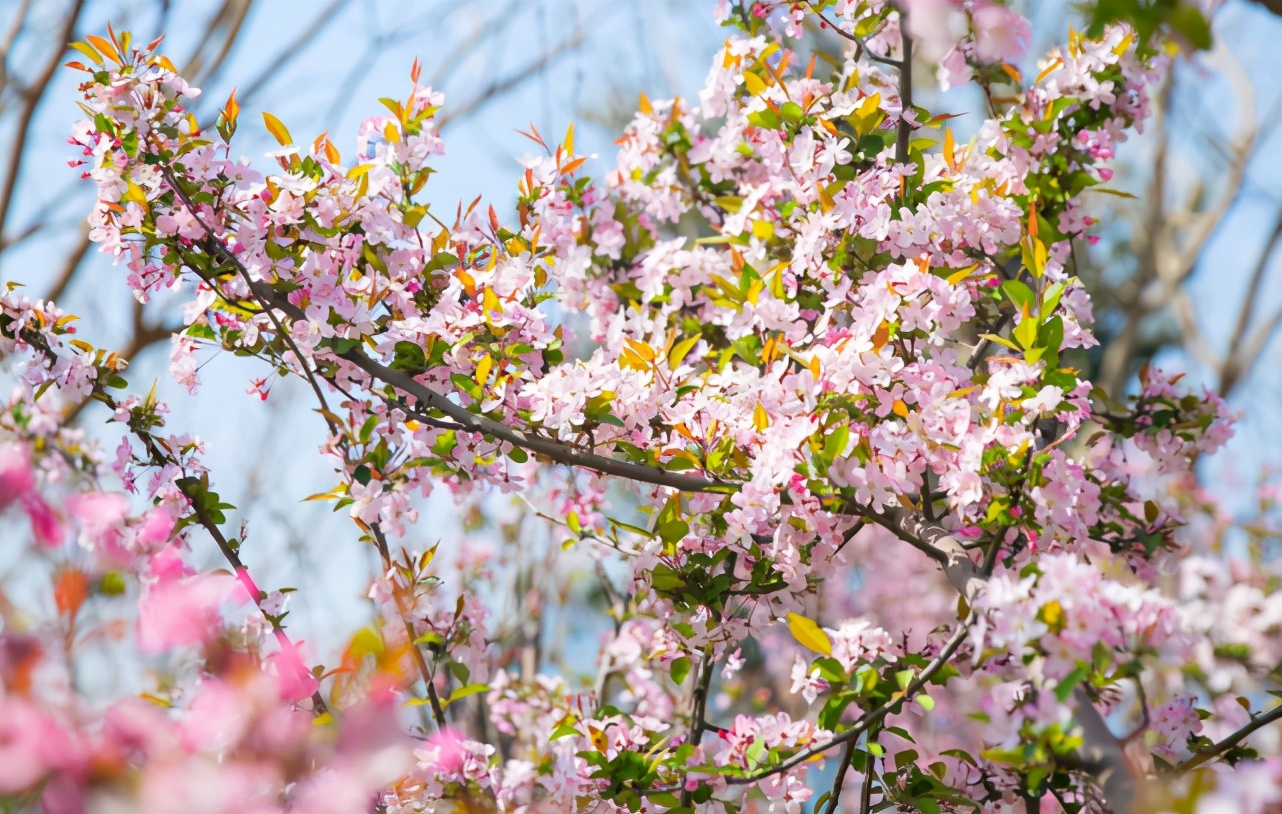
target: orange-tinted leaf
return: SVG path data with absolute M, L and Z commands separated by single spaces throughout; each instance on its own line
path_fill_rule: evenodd
M 152 65 L 158 66 L 170 72 L 176 74 L 180 72 L 168 57 L 162 54 L 153 57 L 148 61 Z
M 581 156 L 565 164 L 561 169 L 561 173 L 567 175 L 571 174 L 578 170 L 587 160 L 587 156 Z
M 88 595 L 88 581 L 84 573 L 74 568 L 65 568 L 58 571 L 54 578 L 54 597 L 56 606 L 60 614 L 73 619 Z
M 222 111 L 224 118 L 229 122 L 234 122 L 238 117 L 240 110 L 240 105 L 236 97 L 237 89 L 233 88 Z
M 656 356 L 656 352 L 654 348 L 649 345 L 630 338 L 625 340 L 628 347 L 641 358 L 648 362 L 653 362 Z
M 89 34 L 85 37 L 91 45 L 100 53 L 104 56 L 123 64 L 123 59 L 112 42 L 98 35 Z

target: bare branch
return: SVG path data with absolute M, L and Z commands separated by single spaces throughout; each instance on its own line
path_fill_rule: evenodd
M 22 159 L 35 114 L 70 42 L 84 5 L 85 0 L 74 0 L 74 4 L 66 16 L 62 27 L 57 36 L 53 53 L 36 78 L 22 93 L 23 103 L 15 129 L 15 137 L 9 148 L 9 158 L 0 192 L 0 237 L 4 234 L 7 219 L 21 169 Z
M 1255 354 L 1243 355 L 1243 344 L 1246 332 L 1254 312 L 1269 262 L 1282 235 L 1282 212 L 1280 212 L 1253 269 L 1226 352 L 1222 368 L 1219 392 L 1221 396 L 1226 395 L 1247 371 L 1254 360 Z

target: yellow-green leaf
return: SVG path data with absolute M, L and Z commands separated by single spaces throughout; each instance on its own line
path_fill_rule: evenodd
M 99 66 L 104 66 L 104 61 L 101 55 L 88 44 L 81 42 L 74 42 L 70 44 L 71 48 L 84 55 Z
M 669 365 L 672 370 L 676 370 L 680 365 L 683 360 L 698 342 L 701 338 L 701 333 L 697 333 L 691 337 L 686 338 L 675 344 L 668 356 Z

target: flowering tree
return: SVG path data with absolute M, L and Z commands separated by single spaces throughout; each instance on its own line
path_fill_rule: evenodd
M 1028 41 L 1027 22 L 996 3 L 830 1 L 721 6 L 735 33 L 717 56 L 698 103 L 642 100 L 603 183 L 586 176 L 572 133 L 525 161 L 512 214 L 475 202 L 442 217 L 419 198 L 443 146 L 433 126 L 443 98 L 418 83 L 362 126 L 350 161 L 326 135 L 300 146 L 275 116 L 263 117 L 281 147 L 265 174 L 230 153 L 241 110 L 233 95 L 209 134 L 186 111 L 196 94 L 157 50 L 114 32 L 77 44 L 86 116 L 71 138 L 98 190 L 90 237 L 121 262 L 140 302 L 166 287 L 188 292 L 184 331 L 172 338 L 172 374 L 196 393 L 200 348 L 253 358 L 309 384 L 329 435 L 320 453 L 337 474 L 331 499 L 383 562 L 369 593 L 378 613 L 327 669 L 286 629 L 285 594 L 254 583 L 196 437 L 171 429 L 156 394 L 130 395 L 122 358 L 75 338 L 75 318 L 10 288 L 0 302 L 0 352 L 19 380 L 1 418 L 0 506 L 29 516 L 34 550 L 50 562 L 48 615 L 36 621 L 6 609 L 0 661 L 0 795 L 55 811 L 474 811 L 978 811 L 1262 810 L 1282 799 L 1282 763 L 1257 761 L 1247 738 L 1282 715 L 1266 705 L 1282 643 L 1276 578 L 1195 553 L 1184 527 L 1191 466 L 1230 434 L 1222 402 L 1149 369 L 1126 404 L 1113 403 L 1079 376 L 1072 359 L 1092 343 L 1090 298 L 1074 276 L 1074 243 L 1088 234 L 1090 193 L 1108 181 L 1114 147 L 1148 112 L 1148 88 L 1168 65 L 1161 41 L 1116 25 L 1069 37 L 1027 82 L 1013 65 Z M 586 681 L 521 663 L 494 638 L 485 563 L 422 545 L 414 498 L 443 487 L 462 503 L 513 491 L 573 549 L 599 558 L 612 626 Z M 987 91 L 993 115 L 961 144 L 942 115 L 912 104 L 913 52 Z M 103 705 L 83 685 L 109 645 L 147 658 L 145 692 Z M 846 40 L 846 58 L 828 74 L 796 49 L 807 23 Z M 109 408 L 106 444 L 65 423 L 65 409 L 89 396 Z M 228 567 L 198 573 L 189 550 L 213 542 Z M 758 676 L 785 676 L 779 692 L 744 683 L 751 660 Z

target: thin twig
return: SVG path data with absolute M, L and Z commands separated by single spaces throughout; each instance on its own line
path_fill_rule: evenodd
M 823 14 L 819 7 L 814 4 L 812 0 L 809 8 L 830 28 L 840 36 L 856 44 L 859 50 L 859 55 L 867 56 L 870 60 L 902 70 L 907 61 L 902 61 L 878 54 L 871 49 L 864 38 L 840 28 Z
M 14 136 L 11 142 L 9 158 L 0 192 L 0 236 L 4 233 L 7 218 L 21 171 L 21 164 L 35 114 L 52 79 L 62 59 L 64 50 L 70 41 L 86 0 L 75 0 L 55 41 L 54 52 L 32 84 L 23 90 L 24 102 L 14 129 Z
M 1282 718 L 1282 704 L 1269 711 L 1256 717 L 1251 721 L 1225 738 L 1211 746 L 1201 749 L 1191 757 L 1175 767 L 1172 772 L 1176 774 L 1182 774 L 1215 758 L 1222 754 L 1256 731 Z
M 845 779 L 851 767 L 851 762 L 858 742 L 853 740 L 846 744 L 838 769 L 837 774 L 828 802 L 826 814 L 836 814 L 844 786 Z

